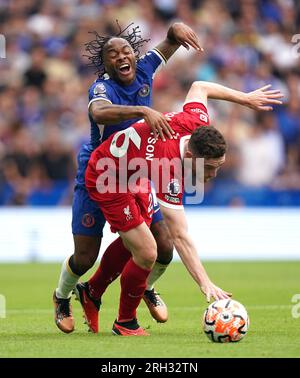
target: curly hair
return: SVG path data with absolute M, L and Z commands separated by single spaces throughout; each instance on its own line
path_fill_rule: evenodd
M 193 153 L 198 157 L 207 158 L 207 159 L 212 158 L 218 158 L 222 157 L 225 153 L 227 149 L 226 141 L 221 133 L 215 128 L 211 126 L 207 127 L 206 125 L 202 127 L 198 127 L 193 133 L 189 141 L 189 147 Z
M 130 32 L 129 28 L 135 24 L 131 23 L 122 29 L 117 19 L 116 21 L 119 31 L 116 35 L 112 36 L 103 36 L 99 35 L 97 31 L 88 32 L 94 35 L 96 38 L 85 44 L 85 49 L 88 53 L 88 55 L 83 55 L 89 58 L 90 64 L 89 62 L 88 66 L 96 68 L 95 74 L 97 74 L 100 79 L 105 73 L 104 61 L 103 56 L 103 51 L 104 47 L 110 39 L 115 38 L 122 38 L 126 40 L 132 48 L 135 54 L 137 61 L 140 57 L 140 49 L 144 43 L 149 41 L 151 39 L 143 39 L 141 36 L 140 26 L 133 26 Z

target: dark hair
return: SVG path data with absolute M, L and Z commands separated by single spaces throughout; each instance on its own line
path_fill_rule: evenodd
M 123 29 L 119 26 L 118 20 L 115 20 L 120 31 L 113 36 L 103 36 L 99 35 L 96 31 L 90 32 L 90 33 L 95 35 L 95 39 L 85 44 L 85 50 L 90 54 L 83 56 L 87 56 L 90 62 L 87 66 L 95 67 L 96 69 L 95 73 L 98 74 L 99 79 L 105 74 L 105 70 L 103 56 L 103 49 L 109 40 L 113 38 L 122 38 L 126 40 L 132 48 L 134 52 L 137 59 L 139 59 L 140 55 L 140 49 L 144 43 L 149 41 L 151 39 L 143 39 L 141 36 L 140 26 L 131 27 L 131 31 L 127 30 L 135 23 L 130 24 Z
M 197 128 L 193 133 L 189 141 L 189 147 L 191 151 L 196 157 L 209 158 L 218 158 L 222 157 L 225 153 L 227 148 L 225 140 L 223 136 L 218 130 L 211 126 L 203 126 Z

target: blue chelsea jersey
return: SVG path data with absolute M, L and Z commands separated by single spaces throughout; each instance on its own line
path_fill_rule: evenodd
M 152 102 L 152 83 L 154 75 L 165 62 L 163 57 L 158 50 L 151 50 L 137 62 L 136 71 L 136 77 L 133 83 L 127 86 L 123 86 L 110 79 L 97 79 L 89 89 L 89 103 L 88 108 L 94 101 L 103 100 L 115 105 L 132 106 L 150 106 Z M 118 131 L 128 128 L 132 124 L 139 120 L 137 119 L 132 119 L 113 124 L 107 126 L 97 124 L 89 114 L 91 126 L 91 139 L 90 143 L 93 150 L 103 141 L 106 140 L 109 136 Z

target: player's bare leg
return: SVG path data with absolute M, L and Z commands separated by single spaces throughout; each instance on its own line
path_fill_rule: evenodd
M 119 310 L 118 316 L 113 326 L 113 334 L 124 336 L 147 336 L 148 334 L 139 325 L 137 321 L 136 311 L 145 291 L 147 278 L 152 268 L 157 256 L 156 245 L 155 239 L 146 224 L 144 223 L 126 232 L 119 232 L 125 246 L 131 252 L 132 256 L 125 265 L 121 277 L 121 290 Z
M 164 221 L 161 220 L 151 225 L 151 231 L 156 241 L 157 245 L 158 256 L 156 261 L 148 278 L 147 283 L 147 287 L 144 294 L 143 298 L 153 318 L 158 322 L 162 323 L 168 321 L 168 312 L 167 307 L 164 302 L 159 295 L 154 289 L 154 283 L 160 278 L 167 268 L 173 257 L 173 244 L 167 227 Z
M 85 318 L 91 332 L 96 333 L 99 331 L 98 308 L 101 302 L 101 298 L 107 288 L 121 273 L 125 265 L 131 256 L 131 254 L 125 247 L 121 238 L 118 238 L 110 244 L 102 256 L 100 264 L 97 270 L 91 278 L 86 283 L 78 283 L 74 291 L 81 303 L 84 311 Z M 155 238 L 158 246 L 158 257 L 150 274 L 147 281 L 147 287 L 143 297 L 153 318 L 159 322 L 165 322 L 168 318 L 167 308 L 160 296 L 154 290 L 153 285 L 165 271 L 173 257 L 173 245 L 167 228 L 164 221 L 159 221 L 151 226 L 151 231 Z
M 53 295 L 53 300 L 55 311 L 55 322 L 58 328 L 65 333 L 69 333 L 73 331 L 75 326 L 74 319 L 72 313 L 72 308 L 70 302 L 72 293 L 81 275 L 82 275 L 92 267 L 98 256 L 101 243 L 101 238 L 99 237 L 74 235 L 74 242 L 75 250 L 73 255 L 65 260 L 62 266 L 58 286 Z

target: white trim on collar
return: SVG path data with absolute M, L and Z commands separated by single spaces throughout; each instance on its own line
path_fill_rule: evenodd
M 185 135 L 187 136 L 183 136 L 180 140 L 180 146 L 179 144 L 180 154 L 181 159 L 183 162 L 184 150 L 185 141 L 190 139 L 191 137 L 191 135 Z

